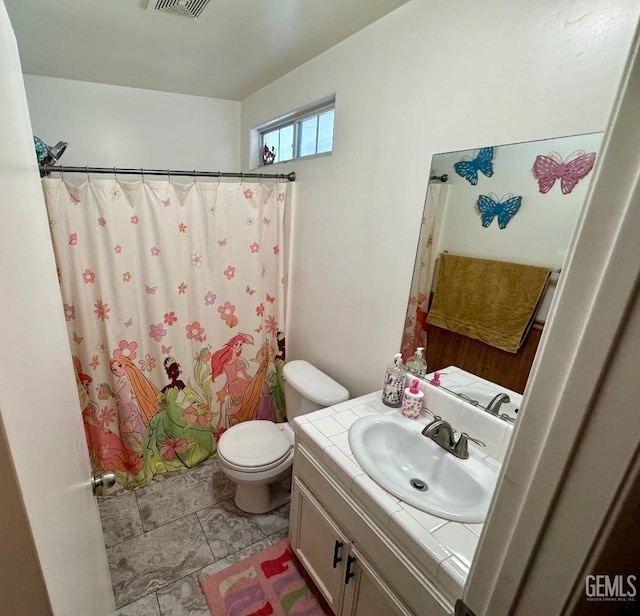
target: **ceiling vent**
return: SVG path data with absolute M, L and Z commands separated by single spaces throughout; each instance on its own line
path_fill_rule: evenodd
M 147 11 L 152 11 L 160 13 L 171 14 L 196 19 L 200 18 L 211 0 L 149 0 L 147 7 Z

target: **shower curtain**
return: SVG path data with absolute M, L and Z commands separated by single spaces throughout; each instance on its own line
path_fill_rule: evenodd
M 130 488 L 148 483 L 155 474 L 193 466 L 214 454 L 220 434 L 229 426 L 250 419 L 285 420 L 280 372 L 284 358 L 284 322 L 285 288 L 283 232 L 285 207 L 289 207 L 292 189 L 288 183 L 173 183 L 169 181 L 118 182 L 116 178 L 86 181 L 80 187 L 59 179 L 43 179 L 43 184 L 85 428 L 94 473 L 112 470 L 121 485 Z
M 415 264 L 401 345 L 401 351 L 404 363 L 414 355 L 417 347 L 427 347 L 427 326 L 426 321 L 438 249 L 438 239 L 442 223 L 443 215 L 449 190 L 449 185 L 430 183 L 427 190 Z

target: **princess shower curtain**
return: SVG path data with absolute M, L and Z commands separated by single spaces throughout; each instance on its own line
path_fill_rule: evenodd
M 285 290 L 283 246 L 284 211 L 291 198 L 290 184 L 194 183 L 180 184 L 163 181 L 119 182 L 115 180 L 92 180 L 77 186 L 60 179 L 44 179 L 43 184 L 72 352 L 78 383 L 87 441 L 94 473 L 113 470 L 119 483 L 128 488 L 146 484 L 158 473 L 194 466 L 216 452 L 216 441 L 227 426 L 251 419 L 284 420 L 285 414 L 279 374 L 284 358 L 284 320 Z

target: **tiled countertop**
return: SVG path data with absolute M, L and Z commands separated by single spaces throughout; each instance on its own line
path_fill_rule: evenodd
M 452 522 L 421 511 L 401 501 L 372 480 L 358 464 L 349 446 L 348 433 L 350 426 L 361 417 L 378 414 L 402 416 L 399 409 L 391 409 L 381 402 L 381 392 L 376 392 L 294 419 L 294 425 L 297 437 L 331 473 L 333 478 L 347 489 L 390 536 L 429 576 L 453 602 L 461 596 L 483 525 Z M 470 443 L 469 448 L 498 472 L 501 464 L 484 454 L 481 450 Z M 426 424 L 434 418 L 425 408 L 422 415 L 416 421 Z

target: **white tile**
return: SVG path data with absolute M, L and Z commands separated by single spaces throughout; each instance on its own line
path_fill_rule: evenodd
M 349 440 L 349 432 L 344 432 L 331 437 L 328 439 L 346 455 L 348 456 L 352 455 L 352 451 L 350 447 Z
M 387 413 L 390 409 L 394 411 L 399 409 L 393 409 L 382 402 L 382 398 L 377 396 L 372 399 L 366 402 L 379 413 Z
M 501 470 L 501 466 L 502 466 L 501 462 L 500 462 L 489 456 L 483 457 L 483 461 L 490 466 L 495 470 L 498 472 Z
M 353 479 L 352 490 L 355 498 L 384 526 L 388 525 L 389 518 L 393 513 L 401 510 L 401 506 L 397 498 L 390 494 L 364 473 L 357 476 Z
M 332 407 L 334 411 L 338 413 L 348 409 L 352 409 L 362 403 L 356 398 L 354 398 L 341 403 L 337 404 Z
M 363 404 L 354 408 L 353 411 L 358 417 L 362 417 L 372 415 L 376 415 L 381 414 L 375 409 L 367 404 Z
M 456 429 L 459 419 L 462 405 L 462 401 L 453 395 L 445 392 L 438 388 L 430 386 L 425 392 L 425 405 L 429 411 L 450 423 Z
M 373 392 L 369 394 L 359 397 L 358 399 L 359 401 L 367 403 L 373 400 L 380 399 L 381 399 L 382 395 L 382 390 L 378 390 L 380 391 Z
M 330 437 L 345 431 L 346 429 L 343 425 L 338 422 L 332 417 L 326 417 L 315 420 L 311 420 L 311 424 L 325 436 Z
M 496 457 L 496 460 L 500 463 L 504 462 L 505 456 L 506 458 L 506 453 L 510 445 L 511 440 L 513 435 L 513 425 L 507 423 L 507 428 L 505 429 L 503 439 Z
M 353 462 L 353 463 L 360 467 L 360 466 L 357 460 L 353 454 L 352 454 L 347 457 Z
M 477 536 L 480 537 L 483 528 L 483 524 L 464 524 L 469 530 Z
M 469 568 L 478 543 L 479 537 L 461 523 L 453 522 L 445 525 L 433 532 L 433 536 L 443 545 L 449 550 L 456 555 L 461 562 Z
M 449 385 L 470 385 L 473 383 L 478 381 L 478 377 L 469 373 L 462 371 L 455 372 L 445 368 L 443 371 L 440 371 L 440 381 L 442 385 L 446 387 Z
M 312 423 L 300 424 L 299 438 L 300 442 L 305 444 L 318 458 L 322 458 L 323 452 L 325 448 L 332 446 L 331 441 L 315 428 Z
M 349 429 L 353 423 L 359 419 L 360 417 L 351 410 L 345 410 L 334 415 L 334 419 L 347 429 Z
M 309 421 L 314 421 L 318 419 L 334 415 L 336 413 L 332 407 L 327 408 L 323 409 L 310 413 L 306 415 Z
M 300 429 L 301 424 L 302 425 L 308 423 L 308 419 L 305 416 L 295 417 L 294 419 L 291 425 L 292 425 L 294 432 L 295 437 L 296 439 Z
M 426 408 L 424 408 L 421 412 L 421 413 L 418 419 L 419 419 L 425 423 L 430 423 L 435 420 L 435 415 L 433 412 Z
M 482 450 L 484 454 L 497 459 L 503 440 L 505 431 L 508 427 L 507 423 L 499 419 L 484 411 L 475 408 L 465 403 L 458 424 L 457 428 L 459 432 L 466 432 L 472 437 L 482 441 L 487 445 Z
M 469 569 L 454 556 L 452 556 L 441 562 L 437 572 L 437 580 L 440 586 L 453 602 L 462 596 L 464 587 L 468 574 Z
M 324 449 L 323 462 L 334 478 L 351 490 L 353 478 L 364 474 L 364 471 L 357 465 L 352 462 L 339 448 L 334 446 Z
M 437 573 L 439 563 L 453 554 L 430 533 L 421 526 L 416 524 L 416 520 L 405 511 L 405 509 L 392 514 L 388 527 L 390 534 L 396 539 L 401 547 L 410 553 L 412 557 L 432 575 Z
M 426 530 L 432 533 L 437 529 L 448 523 L 450 521 L 430 514 L 420 510 L 405 503 L 402 503 L 404 510 L 422 526 Z

